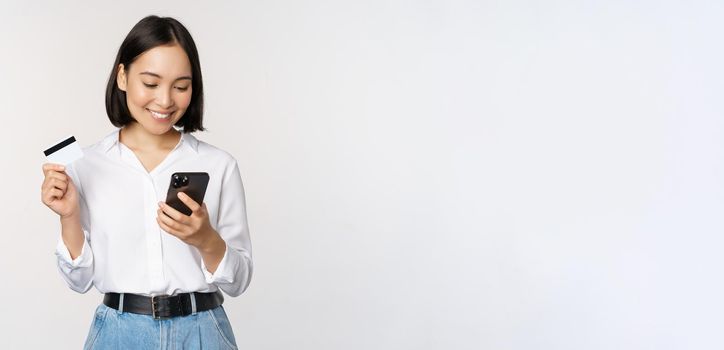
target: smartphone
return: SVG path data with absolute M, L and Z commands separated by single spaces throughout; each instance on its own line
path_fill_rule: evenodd
M 177 196 L 178 192 L 183 192 L 193 199 L 197 204 L 202 204 L 205 194 L 209 179 L 208 173 L 202 172 L 178 172 L 173 174 L 172 174 L 166 200 L 166 204 L 186 215 L 191 215 L 192 211 Z

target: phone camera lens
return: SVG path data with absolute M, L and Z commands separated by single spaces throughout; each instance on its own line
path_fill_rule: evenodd
M 172 178 L 172 186 L 175 188 L 179 188 L 188 184 L 188 180 L 187 176 L 179 176 L 178 174 L 174 174 Z

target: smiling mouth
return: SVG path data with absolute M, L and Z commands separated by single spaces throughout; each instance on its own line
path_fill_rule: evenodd
M 162 113 L 147 109 L 155 119 L 159 119 L 164 120 L 170 118 L 170 117 L 173 113 L 174 112 L 166 113 Z

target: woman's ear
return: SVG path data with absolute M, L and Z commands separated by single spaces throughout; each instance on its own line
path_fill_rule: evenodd
M 127 87 L 127 78 L 124 65 L 123 64 L 119 64 L 118 68 L 117 79 L 116 78 L 117 85 L 120 90 L 125 92 Z

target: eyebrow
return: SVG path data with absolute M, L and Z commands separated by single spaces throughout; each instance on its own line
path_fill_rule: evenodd
M 161 76 L 155 73 L 145 71 L 138 74 L 145 75 L 149 75 L 158 78 L 162 78 Z M 177 78 L 176 77 L 175 81 L 182 80 L 191 80 L 193 79 L 189 76 L 182 76 Z

